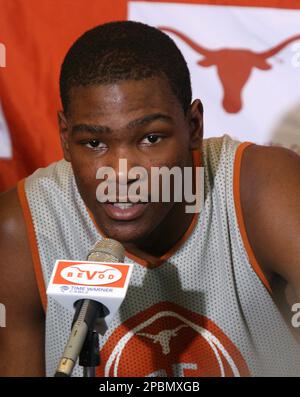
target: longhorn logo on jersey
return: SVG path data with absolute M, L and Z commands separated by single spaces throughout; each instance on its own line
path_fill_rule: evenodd
M 237 377 L 242 376 L 249 376 L 247 365 L 239 351 L 219 327 L 206 317 L 187 310 L 171 302 L 161 302 L 127 320 L 113 332 L 101 350 L 102 363 L 98 371 L 98 376 L 122 377 L 129 376 L 164 376 L 168 377 L 179 376 L 195 376 L 199 377 L 212 376 L 224 377 L 229 376 Z

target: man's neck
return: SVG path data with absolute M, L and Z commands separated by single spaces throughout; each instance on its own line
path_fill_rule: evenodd
M 124 246 L 128 252 L 144 260 L 150 264 L 155 264 L 159 261 L 161 257 L 168 253 L 184 236 L 192 222 L 195 214 L 188 214 L 184 212 L 185 206 L 181 205 L 183 208 L 173 208 L 167 216 L 164 222 L 145 239 L 144 239 L 142 243 L 125 243 Z

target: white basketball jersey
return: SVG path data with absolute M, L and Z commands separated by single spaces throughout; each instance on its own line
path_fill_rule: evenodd
M 124 261 L 135 264 L 126 298 L 105 335 L 100 338 L 101 364 L 98 371 L 98 376 L 300 376 L 300 348 L 288 329 L 272 299 L 272 291 L 259 266 L 251 249 L 244 226 L 239 195 L 240 165 L 243 151 L 248 144 L 242 144 L 225 136 L 204 140 L 202 158 L 205 176 L 205 195 L 204 206 L 186 235 L 169 254 L 164 256 L 158 266 L 150 267 L 143 261 L 128 254 Z M 40 169 L 19 184 L 19 194 L 26 219 L 39 290 L 46 312 L 46 376 L 53 376 L 69 335 L 73 314 L 51 299 L 47 300 L 45 292 L 56 259 L 84 260 L 93 245 L 102 238 L 87 209 L 78 191 L 70 163 L 62 160 L 44 169 Z M 83 371 L 77 364 L 72 375 L 81 376 Z

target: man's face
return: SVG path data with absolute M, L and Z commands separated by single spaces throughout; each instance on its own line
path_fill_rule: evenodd
M 126 159 L 128 172 L 134 166 L 143 167 L 148 172 L 150 182 L 151 167 L 183 167 L 192 165 L 191 151 L 200 145 L 202 116 L 199 110 L 200 102 L 194 103 L 190 112 L 185 116 L 181 106 L 171 89 L 166 79 L 156 77 L 140 81 L 126 81 L 109 85 L 100 85 L 72 88 L 70 92 L 70 105 L 66 116 L 60 114 L 60 126 L 65 158 L 71 162 L 79 191 L 87 207 L 91 210 L 98 225 L 106 236 L 122 242 L 138 243 L 150 235 L 163 223 L 168 222 L 171 215 L 176 216 L 175 207 L 182 205 L 174 202 L 140 203 L 122 208 L 112 203 L 100 203 L 96 197 L 96 190 L 102 180 L 96 179 L 97 170 L 101 167 L 111 167 L 116 173 L 118 183 L 124 183 L 123 170 L 119 170 L 119 159 Z M 135 181 L 128 179 L 127 188 Z M 149 196 L 152 189 L 149 184 Z M 116 201 L 120 199 L 118 191 Z

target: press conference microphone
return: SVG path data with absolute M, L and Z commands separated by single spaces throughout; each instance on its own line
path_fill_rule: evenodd
M 124 247 L 118 242 L 112 239 L 103 239 L 95 245 L 89 254 L 86 261 L 68 261 L 58 260 L 55 265 L 47 291 L 47 294 L 67 308 L 76 308 L 71 331 L 69 338 L 55 374 L 56 377 L 66 377 L 71 376 L 72 372 L 87 336 L 89 331 L 93 330 L 102 333 L 107 329 L 107 325 L 121 304 L 126 294 L 133 265 L 131 264 L 124 264 Z

